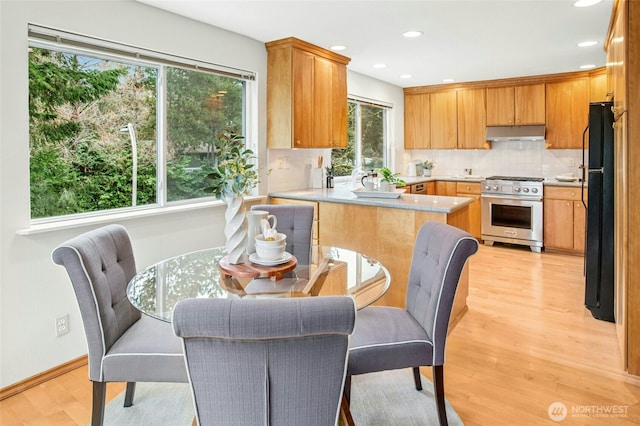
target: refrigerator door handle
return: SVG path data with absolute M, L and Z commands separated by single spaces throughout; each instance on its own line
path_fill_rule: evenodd
M 602 168 L 588 169 L 589 174 L 590 173 L 604 173 L 604 168 L 600 167 Z

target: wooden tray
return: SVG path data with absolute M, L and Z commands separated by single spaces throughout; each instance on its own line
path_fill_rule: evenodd
M 249 261 L 247 256 L 245 263 L 239 264 L 231 264 L 228 260 L 228 256 L 223 257 L 219 262 L 219 267 L 223 276 L 222 278 L 236 277 L 241 278 L 265 278 L 269 277 L 273 280 L 278 280 L 282 278 L 284 274 L 294 269 L 297 265 L 297 261 L 296 257 L 292 255 L 290 260 L 285 263 L 273 266 L 265 266 L 256 264 Z

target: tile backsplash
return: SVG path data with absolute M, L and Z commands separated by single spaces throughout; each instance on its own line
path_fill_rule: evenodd
M 410 161 L 427 159 L 435 162 L 435 166 L 432 172 L 432 176 L 449 176 L 462 175 L 465 169 L 472 168 L 472 174 L 484 176 L 494 175 L 517 176 L 530 176 L 550 178 L 567 173 L 574 173 L 581 175 L 579 167 L 582 163 L 582 150 L 569 149 L 563 150 L 555 150 L 545 149 L 545 141 L 533 141 L 511 142 L 492 142 L 492 149 L 486 150 L 438 150 L 406 151 L 402 158 L 405 165 Z M 399 165 L 398 170 L 405 171 L 403 165 Z
M 526 141 L 521 142 L 492 142 L 492 149 L 484 150 L 436 150 L 396 151 L 394 170 L 404 175 L 407 163 L 411 161 L 428 159 L 435 162 L 432 177 L 464 175 L 464 169 L 472 169 L 472 174 L 483 176 L 497 175 L 518 176 L 529 176 L 550 178 L 567 173 L 574 173 L 581 176 L 579 167 L 582 163 L 582 150 L 569 149 L 565 150 L 546 149 L 544 141 Z M 317 156 L 323 156 L 325 166 L 329 165 L 331 153 L 330 149 L 286 149 L 278 150 L 270 149 L 269 157 L 268 192 L 293 190 L 311 187 L 310 176 L 312 167 L 316 167 Z

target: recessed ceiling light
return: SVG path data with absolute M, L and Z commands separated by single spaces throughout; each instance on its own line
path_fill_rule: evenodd
M 579 47 L 588 47 L 593 46 L 598 44 L 598 42 L 596 41 L 585 41 L 578 44 Z
M 412 77 L 412 75 L 410 74 L 404 74 L 400 75 L 400 78 L 404 79 L 408 79 Z
M 588 64 L 580 66 L 581 69 L 590 69 L 595 68 L 595 65 L 591 64 Z
M 601 2 L 601 0 L 579 0 L 574 3 L 575 8 L 576 7 L 586 7 L 594 5 Z
M 451 83 L 455 81 L 455 80 L 451 78 L 450 78 L 443 79 L 443 82 L 446 83 Z
M 376 64 L 375 65 L 374 63 L 373 68 L 375 68 L 379 69 L 386 68 L 386 64 L 380 63 Z
M 412 31 L 407 31 L 402 34 L 404 37 L 411 38 L 419 37 L 419 36 L 423 35 L 423 32 L 414 30 L 410 30 Z
M 341 51 L 346 49 L 346 46 L 342 45 L 333 45 L 335 46 L 331 46 L 330 49 L 336 51 Z

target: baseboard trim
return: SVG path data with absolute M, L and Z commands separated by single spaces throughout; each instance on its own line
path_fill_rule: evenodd
M 87 354 L 33 376 L 4 388 L 0 389 L 0 401 L 15 395 L 28 389 L 34 387 L 54 378 L 86 365 L 88 362 Z

